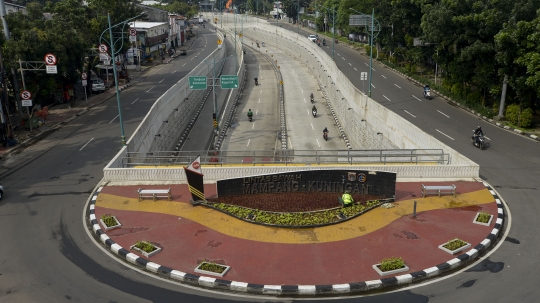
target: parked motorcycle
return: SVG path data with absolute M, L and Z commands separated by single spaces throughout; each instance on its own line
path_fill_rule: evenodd
M 473 145 L 483 150 L 485 149 L 485 140 L 484 135 L 473 135 L 471 138 Z M 474 129 L 473 132 L 474 134 Z M 476 138 L 477 140 L 474 139 Z

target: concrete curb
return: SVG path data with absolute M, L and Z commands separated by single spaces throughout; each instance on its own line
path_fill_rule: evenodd
M 101 228 L 95 215 L 95 204 L 97 196 L 104 187 L 99 187 L 92 195 L 88 211 L 88 216 L 97 239 L 114 253 L 126 261 L 154 274 L 191 285 L 214 289 L 265 295 L 287 295 L 291 296 L 337 294 L 351 294 L 418 282 L 458 268 L 474 260 L 490 246 L 495 243 L 502 229 L 504 220 L 504 208 L 497 194 L 488 183 L 482 182 L 494 197 L 498 208 L 496 223 L 490 234 L 480 243 L 465 253 L 441 264 L 419 271 L 408 274 L 368 281 L 328 285 L 266 285 L 226 280 L 183 272 L 151 262 L 132 253 L 111 240 Z

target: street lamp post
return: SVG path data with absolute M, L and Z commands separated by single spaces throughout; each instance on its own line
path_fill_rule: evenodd
M 125 31 L 124 28 L 128 23 L 129 21 L 137 18 L 146 13 L 143 13 L 114 25 L 111 25 L 110 14 L 108 14 L 108 23 L 109 27 L 103 31 L 100 37 L 100 42 L 107 42 L 106 39 L 103 39 L 103 35 L 108 31 L 109 35 L 109 43 L 111 50 L 111 57 L 115 84 L 117 103 L 119 114 L 119 120 L 121 131 L 121 141 L 122 145 L 126 145 L 125 133 L 124 131 L 122 114 L 121 107 L 120 96 L 120 92 L 118 86 L 118 79 L 116 67 L 116 62 L 115 57 L 118 52 L 122 49 L 124 39 L 124 35 Z M 114 39 L 112 29 L 111 28 L 122 25 L 121 37 L 115 40 Z M 115 53 L 115 49 L 114 44 L 119 41 L 121 42 L 121 46 L 119 47 L 119 51 Z
M 334 55 L 335 53 L 335 28 L 336 14 L 336 10 L 334 6 L 332 9 L 322 6 L 321 7 L 329 11 L 330 12 L 332 12 L 332 22 L 333 26 L 332 33 L 332 58 L 334 61 L 335 57 Z
M 370 56 L 369 75 L 369 79 L 368 96 L 371 97 L 372 81 L 372 73 L 373 67 L 372 69 L 373 61 L 373 40 L 375 39 L 376 35 L 374 35 L 374 26 L 375 26 L 374 22 L 377 21 L 377 35 L 379 34 L 380 30 L 380 25 L 378 21 L 374 19 L 374 9 L 372 9 L 372 13 L 370 17 L 371 19 L 371 34 L 368 29 L 368 33 L 370 36 Z M 367 16 L 352 8 L 348 8 L 361 15 Z

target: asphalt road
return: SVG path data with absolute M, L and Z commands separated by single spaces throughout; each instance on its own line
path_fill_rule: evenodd
M 114 98 L 62 128 L 38 145 L 31 147 L 13 160 L 21 162 L 19 167 L 1 178 L 7 193 L 0 205 L 0 257 L 0 302 L 235 302 L 245 300 L 225 294 L 204 292 L 158 280 L 130 269 L 108 256 L 90 240 L 82 224 L 82 209 L 92 189 L 102 176 L 102 168 L 119 149 L 119 132 L 117 111 Z M 377 74 L 383 68 L 375 64 L 373 96 L 420 127 L 481 165 L 481 176 L 495 187 L 510 206 L 512 213 L 512 229 L 501 247 L 486 260 L 463 273 L 435 283 L 408 290 L 371 297 L 341 299 L 345 302 L 505 302 L 517 299 L 526 302 L 535 302 L 540 293 L 536 285 L 536 273 L 540 266 L 535 260 L 540 242 L 534 233 L 540 223 L 535 219 L 540 210 L 536 202 L 539 173 L 538 143 L 480 122 L 476 117 L 449 105 L 437 98 L 431 101 L 419 101 L 408 95 L 420 95 L 421 89 L 389 72 Z M 191 58 L 200 50 L 202 58 L 216 47 L 211 45 L 204 49 L 203 37 L 199 37 L 197 43 L 187 57 L 165 66 L 152 69 L 145 81 L 122 93 L 122 99 L 126 137 L 131 134 L 155 100 L 170 86 L 199 63 Z M 471 130 L 480 123 L 490 139 L 490 147 L 483 152 L 470 145 Z M 356 62 L 359 68 L 367 59 L 337 46 L 344 64 Z M 292 301 L 263 297 L 244 299 L 251 302 Z M 352 79 L 358 79 L 357 70 L 343 71 Z

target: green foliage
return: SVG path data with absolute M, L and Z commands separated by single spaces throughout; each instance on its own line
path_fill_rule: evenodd
M 226 267 L 222 265 L 210 262 L 203 262 L 199 264 L 198 269 L 216 273 L 222 273 L 225 271 Z
M 108 227 L 114 226 L 118 225 L 118 223 L 116 219 L 111 215 L 109 214 L 103 214 L 101 218 L 104 224 Z
M 531 126 L 532 122 L 533 114 L 533 110 L 530 108 L 526 108 L 521 112 L 520 121 L 520 126 L 524 128 L 528 128 Z
M 521 110 L 519 105 L 515 104 L 512 104 L 507 106 L 505 116 L 507 120 L 511 123 L 515 125 L 517 125 L 519 124 L 520 116 L 520 112 Z
M 491 217 L 492 216 L 488 213 L 484 212 L 480 212 L 476 220 L 478 222 L 484 223 L 488 223 Z
M 390 257 L 392 258 L 386 258 L 381 261 L 379 266 L 380 270 L 384 272 L 387 271 L 396 270 L 405 267 L 405 264 L 402 258 Z
M 448 242 L 447 244 L 443 245 L 443 247 L 451 251 L 453 251 L 458 249 L 468 244 L 464 241 L 456 237 Z
M 382 203 L 378 200 L 368 201 L 364 205 L 360 203 L 356 203 L 348 207 L 331 209 L 327 210 L 308 212 L 301 212 L 287 213 L 271 212 L 253 209 L 221 203 L 204 202 L 207 205 L 219 209 L 236 217 L 247 220 L 263 224 L 296 227 L 305 226 L 309 226 L 325 224 L 336 222 L 341 214 L 348 218 L 354 216 L 358 215 L 373 207 L 377 206 Z
M 152 243 L 145 241 L 136 241 L 138 242 L 134 246 L 142 250 L 147 253 L 150 253 L 157 249 L 156 248 Z
M 473 92 L 468 94 L 466 98 L 467 102 L 471 104 L 476 103 L 483 103 L 483 97 L 481 93 L 477 91 L 475 91 Z

